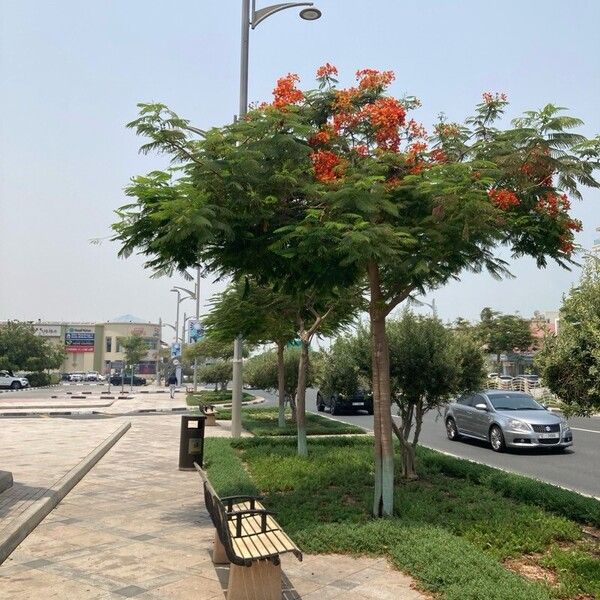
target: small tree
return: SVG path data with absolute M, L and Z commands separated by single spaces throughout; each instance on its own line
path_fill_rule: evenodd
M 570 415 L 588 416 L 600 410 L 600 264 L 595 257 L 588 260 L 578 286 L 574 287 L 564 299 L 560 312 L 560 326 L 557 335 L 546 335 L 542 349 L 535 358 L 535 364 L 539 368 L 544 381 L 548 388 L 561 399 L 565 407 L 565 412 Z
M 45 338 L 36 335 L 33 324 L 16 321 L 9 321 L 5 324 L 0 326 L 0 368 L 12 371 L 24 370 L 28 371 L 39 372 L 46 370 L 60 368 L 65 358 L 64 348 L 55 347 Z
M 389 320 L 387 328 L 387 341 L 390 351 L 390 369 L 391 397 L 398 410 L 400 425 L 392 421 L 392 428 L 401 445 L 403 478 L 416 479 L 415 451 L 419 441 L 424 415 L 428 412 L 444 405 L 453 397 L 480 388 L 484 379 L 484 355 L 472 337 L 445 327 L 438 318 L 417 316 L 405 310 L 400 318 Z M 371 380 L 370 338 L 368 329 L 361 325 L 354 336 L 340 339 L 334 343 L 325 371 L 326 375 L 321 384 L 333 390 L 351 394 L 367 380 Z
M 244 278 L 229 286 L 224 292 L 213 298 L 212 309 L 203 322 L 214 338 L 231 346 L 231 340 L 238 334 L 242 335 L 247 345 L 256 344 L 275 343 L 277 347 L 277 381 L 279 412 L 279 427 L 285 427 L 286 371 L 284 360 L 284 346 L 296 336 L 295 319 L 296 310 L 289 296 L 275 290 L 270 286 L 261 285 L 249 278 Z
M 146 343 L 142 337 L 138 334 L 132 334 L 124 339 L 122 342 L 122 346 L 124 350 L 126 364 L 131 368 L 131 382 L 130 389 L 132 389 L 133 385 L 135 366 L 141 362 L 143 358 L 145 358 L 148 352 L 148 348 Z M 123 373 L 122 380 L 122 385 L 124 385 L 125 373 Z
M 279 390 L 280 378 L 280 360 L 278 351 L 269 351 L 250 358 L 246 364 L 244 377 L 245 381 L 254 387 L 267 390 Z M 300 357 L 300 348 L 288 348 L 283 351 L 284 387 L 284 401 L 290 403 L 292 410 L 292 420 L 296 420 L 294 415 L 295 409 L 294 395 L 297 389 Z M 309 360 L 307 372 L 307 386 L 313 385 L 314 379 L 314 370 L 312 366 L 312 360 Z
M 531 347 L 534 341 L 529 321 L 517 315 L 502 314 L 487 307 L 481 311 L 480 322 L 477 326 L 476 331 L 479 338 L 490 354 L 495 354 L 498 368 L 502 365 L 500 359 L 502 353 L 512 352 L 516 350 L 522 351 Z
M 198 377 L 202 382 L 215 385 L 215 392 L 219 389 L 226 390 L 229 382 L 232 378 L 233 365 L 231 361 L 225 360 L 217 360 L 216 362 L 202 366 L 199 371 Z

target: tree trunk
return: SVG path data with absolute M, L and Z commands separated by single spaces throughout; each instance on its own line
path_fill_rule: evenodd
M 289 401 L 291 410 L 291 419 L 292 423 L 296 423 L 297 421 L 297 414 L 296 403 L 294 395 L 286 393 L 286 400 Z
M 374 454 L 375 476 L 373 514 L 378 517 L 393 515 L 394 473 L 394 464 L 391 409 L 389 350 L 386 335 L 385 310 L 381 290 L 378 265 L 371 263 L 368 269 L 370 293 L 370 317 L 372 352 L 372 375 L 374 418 Z
M 277 368 L 278 390 L 278 404 L 279 408 L 278 417 L 278 424 L 279 428 L 285 428 L 285 403 L 286 399 L 285 388 L 285 375 L 284 352 L 285 347 L 283 343 L 277 343 Z
M 309 341 L 302 339 L 298 370 L 298 380 L 296 400 L 297 445 L 298 449 L 298 455 L 304 457 L 308 456 L 306 429 L 306 412 L 305 408 L 306 392 L 307 371 L 308 363 Z

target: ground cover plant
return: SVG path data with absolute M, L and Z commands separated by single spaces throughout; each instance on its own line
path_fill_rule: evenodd
M 600 595 L 599 545 L 584 534 L 581 524 L 599 525 L 600 502 L 565 490 L 419 448 L 416 456 L 420 480 L 399 482 L 396 486 L 394 516 L 388 519 L 376 520 L 371 517 L 370 505 L 373 476 L 372 442 L 366 436 L 313 439 L 309 460 L 297 458 L 293 441 L 274 438 L 250 438 L 233 441 L 217 439 L 207 439 L 206 459 L 209 476 L 219 494 L 228 495 L 242 491 L 264 495 L 267 506 L 278 513 L 278 520 L 304 551 L 315 553 L 332 552 L 386 556 L 396 568 L 415 576 L 422 588 L 447 599 L 538 600 L 556 598 L 593 599 Z M 525 560 L 535 565 L 538 572 L 548 573 L 548 582 L 530 581 L 508 568 Z
M 284 428 L 279 427 L 278 418 L 278 408 L 247 407 L 242 410 L 242 424 L 245 429 L 257 436 L 297 436 L 296 424 L 290 420 L 291 412 L 286 412 L 287 420 Z M 359 427 L 310 413 L 306 413 L 306 435 L 351 434 L 363 434 L 365 430 Z M 218 411 L 217 420 L 231 420 L 231 411 Z
M 186 395 L 186 401 L 189 406 L 196 406 L 208 404 L 226 404 L 232 402 L 232 392 L 229 390 L 221 390 L 217 391 L 211 390 L 203 390 Z M 242 399 L 243 402 L 249 402 L 255 399 L 254 395 L 244 392 Z

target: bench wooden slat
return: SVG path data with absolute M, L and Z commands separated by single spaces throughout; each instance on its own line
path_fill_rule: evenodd
M 267 517 L 267 522 L 268 532 L 261 532 L 261 517 L 258 515 L 253 515 L 248 517 L 242 518 L 242 536 L 256 542 L 259 547 L 262 546 L 268 554 L 278 554 L 298 550 L 297 546 L 293 542 L 281 529 L 272 517 Z M 235 520 L 229 523 L 230 532 L 233 538 L 236 533 L 236 524 Z
M 253 544 L 259 552 L 264 555 L 271 555 L 286 551 L 286 548 L 282 547 L 276 547 L 272 542 L 268 534 L 269 533 L 261 533 L 260 524 L 260 516 L 257 524 L 253 518 L 251 517 L 242 521 L 242 537 L 235 537 L 235 524 L 230 522 L 230 531 L 234 540 L 241 539 L 247 540 L 248 544 Z
M 231 562 L 240 566 L 249 566 L 262 559 L 268 559 L 275 565 L 279 565 L 279 555 L 284 553 L 293 552 L 299 560 L 303 559 L 299 549 L 272 516 L 259 511 L 266 511 L 264 506 L 258 499 L 242 496 L 237 503 L 235 497 L 223 500 L 218 495 L 210 483 L 204 471 L 196 464 L 196 468 L 204 484 L 205 496 L 205 504 L 217 531 L 218 538 L 222 544 Z

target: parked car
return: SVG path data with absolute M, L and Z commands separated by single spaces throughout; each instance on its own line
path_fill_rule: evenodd
M 0 387 L 4 388 L 8 388 L 16 390 L 29 387 L 29 382 L 26 377 L 22 377 L 16 376 L 10 371 L 2 370 L 0 373 Z
M 80 382 L 85 380 L 85 373 L 79 372 L 74 372 L 69 374 L 69 381 L 72 382 Z
M 460 397 L 446 408 L 444 421 L 448 438 L 453 441 L 459 440 L 462 436 L 488 441 L 495 452 L 503 452 L 507 447 L 518 448 L 530 448 L 537 447 L 563 449 L 573 445 L 573 435 L 566 421 L 562 416 L 550 412 L 530 395 L 521 392 L 490 389 Z
M 98 372 L 94 371 L 86 373 L 85 378 L 86 381 L 104 381 L 105 377 Z
M 110 377 L 110 381 L 111 385 L 119 386 L 122 385 L 122 377 L 119 373 L 119 375 L 114 375 Z M 143 386 L 147 384 L 146 380 L 138 376 L 134 375 L 133 382 L 133 386 Z M 129 386 L 131 383 L 131 375 L 126 374 L 124 384 Z
M 323 412 L 327 406 L 332 415 L 339 414 L 342 412 L 355 412 L 358 410 L 366 410 L 369 414 L 373 414 L 373 398 L 372 393 L 368 390 L 360 389 L 355 394 L 347 396 L 337 392 L 329 393 L 319 390 L 317 394 L 316 406 L 318 411 Z
M 65 372 L 60 374 L 60 380 L 63 381 L 70 381 L 70 373 L 67 373 Z

